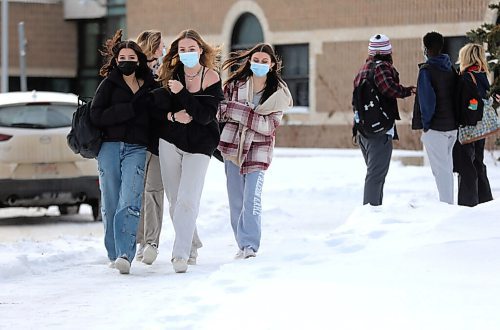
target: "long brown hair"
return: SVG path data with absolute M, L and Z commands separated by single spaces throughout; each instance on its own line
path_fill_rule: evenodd
M 251 58 L 254 53 L 261 52 L 267 53 L 270 57 L 271 61 L 274 66 L 270 67 L 270 71 L 267 73 L 265 86 L 261 101 L 262 103 L 277 90 L 280 85 L 287 86 L 281 76 L 282 61 L 276 54 L 272 46 L 266 43 L 260 43 L 248 50 L 239 51 L 230 53 L 229 58 L 222 65 L 222 70 L 229 70 L 234 67 L 236 68 L 229 76 L 229 78 L 225 81 L 224 86 L 234 81 L 246 81 L 253 73 L 250 68 L 251 63 Z
M 146 56 L 148 60 L 154 59 L 154 54 L 160 46 L 161 42 L 161 32 L 156 30 L 147 30 L 142 32 L 141 32 L 137 38 L 137 43 L 142 50 Z
M 182 63 L 179 58 L 178 51 L 178 45 L 180 40 L 188 38 L 194 40 L 203 51 L 200 56 L 200 64 L 210 69 L 218 71 L 221 50 L 219 46 L 212 46 L 205 42 L 197 31 L 189 29 L 181 32 L 177 37 L 170 45 L 166 55 L 164 56 L 162 64 L 159 71 L 159 80 L 166 89 L 168 80 L 172 79 L 175 73 L 178 73 L 183 67 Z
M 121 49 L 125 48 L 129 48 L 133 50 L 136 54 L 138 58 L 139 65 L 135 73 L 137 78 L 145 78 L 148 73 L 150 73 L 150 69 L 147 65 L 147 59 L 145 55 L 142 51 L 140 47 L 133 41 L 123 41 L 121 40 L 123 32 L 121 29 L 116 31 L 114 36 L 111 38 L 106 40 L 102 50 L 100 52 L 104 59 L 104 64 L 100 69 L 99 74 L 103 77 L 107 77 L 111 71 L 117 67 L 117 61 L 118 55 Z

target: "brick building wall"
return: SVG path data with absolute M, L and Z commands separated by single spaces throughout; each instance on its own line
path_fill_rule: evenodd
M 190 0 L 175 1 L 153 0 L 134 0 L 132 1 L 127 1 L 127 22 L 129 35 L 132 37 L 138 35 L 142 30 L 154 28 L 159 30 L 166 35 L 175 35 L 179 32 L 187 28 L 192 28 L 204 34 L 217 34 L 221 33 L 222 23 L 221 17 L 227 12 L 235 1 L 233 0 L 212 0 L 208 1 Z M 219 12 L 221 16 L 217 15 Z
M 77 72 L 77 28 L 75 23 L 64 20 L 63 7 L 62 2 L 56 3 L 47 3 L 9 2 L 9 76 L 19 76 L 19 50 L 18 23 L 24 20 L 27 56 L 26 54 L 27 75 L 34 77 L 76 77 Z
M 313 29 L 323 29 L 355 27 L 427 24 L 451 22 L 476 21 L 483 19 L 489 0 L 484 0 L 394 0 L 358 0 L 354 1 L 336 0 L 315 0 L 311 1 L 291 0 L 275 0 L 271 1 L 261 0 L 256 0 L 266 13 L 271 29 L 278 31 Z
M 290 113 L 286 115 L 277 135 L 277 144 L 281 146 L 326 147 L 352 147 L 351 131 L 352 111 L 351 107 L 352 81 L 357 71 L 366 59 L 368 38 L 375 33 L 386 33 L 392 40 L 394 62 L 403 85 L 415 85 L 418 73 L 417 64 L 423 60 L 421 38 L 427 32 L 434 30 L 441 32 L 445 37 L 465 36 L 466 32 L 485 22 L 493 22 L 497 17 L 487 7 L 489 0 L 380 0 L 376 1 L 368 0 L 349 1 L 341 0 L 311 0 L 307 1 L 291 0 L 215 0 L 209 1 L 187 0 L 181 1 L 136 0 L 127 2 L 127 23 L 130 37 L 138 36 L 141 30 L 155 28 L 163 32 L 167 45 L 182 29 L 193 28 L 199 31 L 207 41 L 223 45 L 225 57 L 230 47 L 232 31 L 237 20 L 243 13 L 248 12 L 256 16 L 262 27 L 265 41 L 275 45 L 307 43 L 309 47 L 309 111 L 305 113 Z M 421 148 L 420 133 L 411 131 L 410 124 L 413 101 L 411 97 L 398 102 L 402 118 L 397 126 L 402 140 L 395 145 L 399 148 Z M 490 138 L 488 143 L 491 145 L 494 138 Z

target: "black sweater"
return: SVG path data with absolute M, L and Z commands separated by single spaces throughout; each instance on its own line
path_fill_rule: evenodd
M 109 142 L 122 142 L 141 145 L 146 147 L 150 146 L 150 121 L 151 105 L 148 101 L 151 96 L 147 93 L 158 85 L 154 80 L 152 74 L 148 74 L 144 79 L 144 83 L 135 94 L 131 90 L 123 79 L 122 74 L 115 68 L 101 83 L 97 89 L 91 107 L 91 119 L 92 123 L 103 130 L 103 140 Z
M 173 144 L 178 148 L 186 152 L 204 154 L 211 157 L 219 142 L 220 133 L 216 117 L 220 101 L 224 98 L 220 80 L 204 89 L 194 93 L 190 93 L 185 87 L 177 94 L 173 94 L 163 88 L 158 88 L 153 92 L 156 111 L 154 113 L 155 118 L 160 122 L 157 132 L 158 136 L 168 142 Z M 193 119 L 189 124 L 183 124 L 176 122 L 172 122 L 167 119 L 167 113 L 170 112 L 176 113 L 184 109 Z M 181 81 L 184 86 L 185 81 Z

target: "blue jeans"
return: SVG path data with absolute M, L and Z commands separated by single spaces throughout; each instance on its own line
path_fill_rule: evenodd
M 231 224 L 239 249 L 242 250 L 246 247 L 252 248 L 256 253 L 259 249 L 261 236 L 261 196 L 264 177 L 264 171 L 257 171 L 242 175 L 239 167 L 230 161 L 225 161 L 225 169 L 227 181 L 227 188 L 229 201 Z
M 144 181 L 144 172 L 146 152 L 146 147 L 120 142 L 104 142 L 97 157 L 101 192 L 101 210 L 105 233 L 104 242 L 108 254 L 108 258 L 112 261 L 119 257 L 125 257 L 131 262 L 135 256 L 136 248 L 136 235 L 140 214 Z

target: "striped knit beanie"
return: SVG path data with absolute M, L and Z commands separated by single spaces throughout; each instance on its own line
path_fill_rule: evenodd
M 379 54 L 384 55 L 393 53 L 392 52 L 392 47 L 389 39 L 386 35 L 380 34 L 379 34 L 372 36 L 369 41 L 368 54 L 373 56 Z

